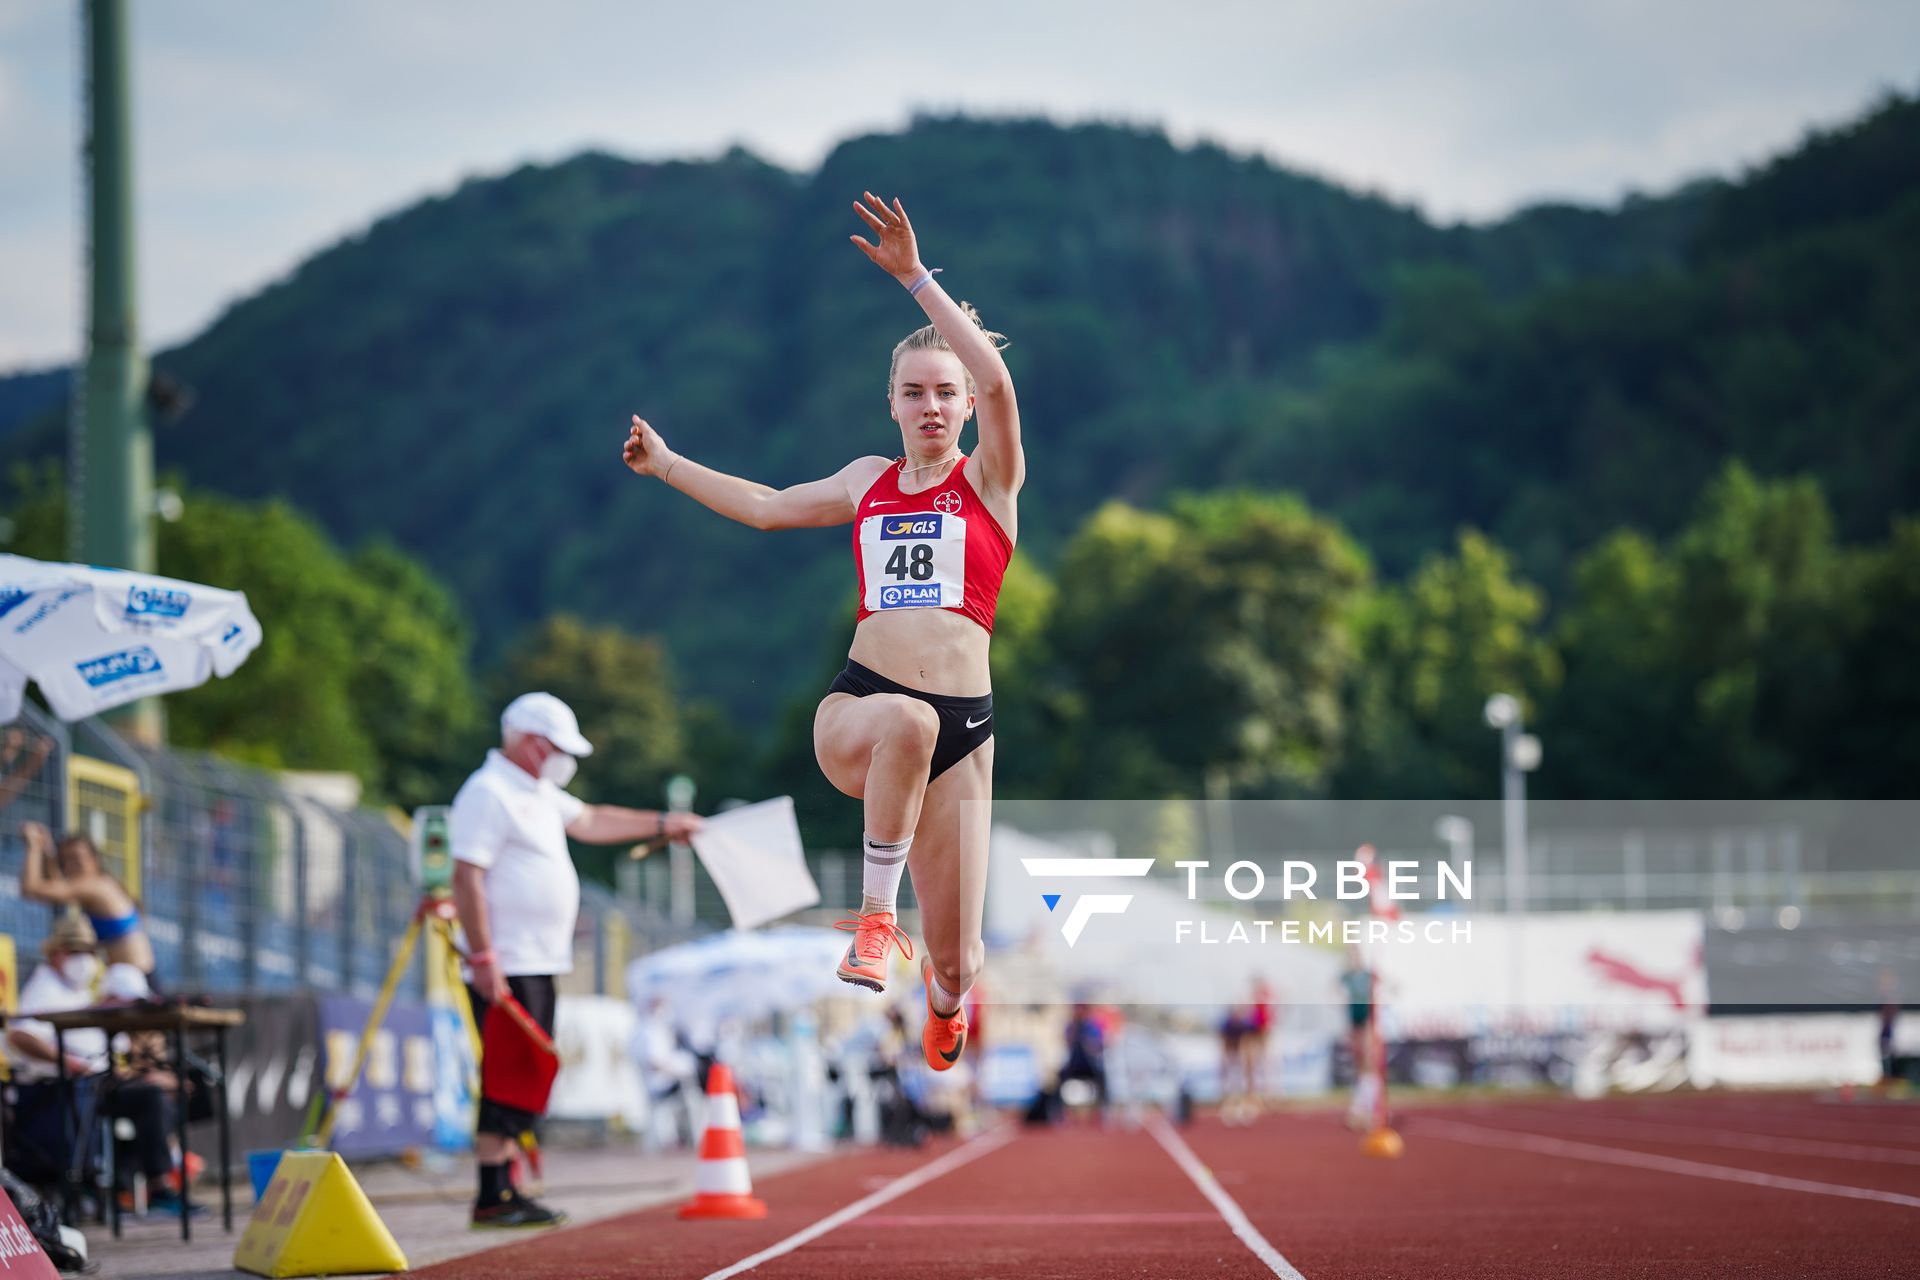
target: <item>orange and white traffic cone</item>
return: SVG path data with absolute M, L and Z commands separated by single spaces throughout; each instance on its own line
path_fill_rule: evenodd
M 707 1112 L 696 1176 L 696 1196 L 678 1212 L 681 1219 L 761 1219 L 767 1215 L 766 1203 L 753 1197 L 741 1131 L 737 1097 L 730 1068 L 717 1062 L 710 1068 L 707 1084 Z

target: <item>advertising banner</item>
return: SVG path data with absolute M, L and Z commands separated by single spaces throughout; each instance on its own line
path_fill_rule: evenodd
M 435 1055 L 427 1008 L 420 1002 L 394 1000 L 376 1033 L 360 1076 L 340 1107 L 331 1147 L 344 1155 L 394 1155 L 408 1148 L 428 1146 L 435 1138 Z M 351 1066 L 372 1002 L 359 997 L 326 994 L 318 1000 L 325 1076 L 329 1088 L 339 1088 Z

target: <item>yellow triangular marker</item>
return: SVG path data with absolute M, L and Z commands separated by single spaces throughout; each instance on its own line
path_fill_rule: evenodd
M 332 1152 L 289 1152 L 283 1155 L 234 1253 L 234 1267 L 268 1277 L 312 1277 L 407 1271 L 406 1258 L 339 1155 Z

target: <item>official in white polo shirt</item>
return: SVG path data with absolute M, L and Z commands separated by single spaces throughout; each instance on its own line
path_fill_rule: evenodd
M 573 710 L 552 694 L 537 692 L 517 697 L 501 714 L 502 744 L 457 792 L 450 817 L 455 899 L 470 954 L 470 987 L 477 1017 L 484 1018 L 487 1005 L 509 993 L 551 1034 L 555 1022 L 555 975 L 571 972 L 580 883 L 568 849 L 568 836 L 586 843 L 617 844 L 686 839 L 701 828 L 698 816 L 584 803 L 564 790 L 593 746 L 581 735 Z M 566 1216 L 519 1194 L 509 1178 L 508 1151 L 520 1135 L 534 1128 L 538 1115 L 483 1099 L 475 1128 L 480 1188 L 472 1219 L 475 1227 L 521 1228 L 559 1225 Z

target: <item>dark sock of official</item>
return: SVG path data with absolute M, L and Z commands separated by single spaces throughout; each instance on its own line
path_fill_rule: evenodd
M 505 1162 L 478 1165 L 479 1181 L 479 1202 L 483 1205 L 493 1204 L 510 1197 L 509 1165 Z

